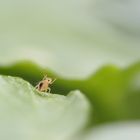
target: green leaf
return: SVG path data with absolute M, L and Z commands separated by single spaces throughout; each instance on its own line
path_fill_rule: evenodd
M 50 76 L 58 79 L 56 81 L 51 88 L 54 93 L 61 94 L 65 95 L 72 90 L 78 89 L 84 93 L 88 98 L 90 101 L 92 105 L 91 116 L 91 125 L 106 122 L 122 120 L 130 120 L 140 119 L 140 112 L 138 108 L 140 105 L 140 84 L 139 86 L 140 80 L 140 63 L 137 63 L 130 66 L 124 69 L 122 69 L 116 66 L 112 65 L 105 66 L 99 69 L 96 73 L 91 75 L 89 78 L 81 80 L 74 80 L 66 79 L 60 76 L 59 76 L 50 70 L 48 69 L 44 69 L 30 62 L 25 61 L 27 62 L 20 62 L 10 66 L 4 67 L 0 67 L 0 73 L 3 74 L 11 75 L 15 76 L 19 76 L 32 83 L 33 85 L 42 79 L 44 74 L 46 73 Z
M 32 139 L 37 140 L 41 139 L 56 140 L 66 140 L 82 130 L 85 126 L 87 124 L 90 106 L 89 107 L 89 103 L 83 94 L 79 90 L 70 92 L 67 96 L 60 95 L 48 93 L 43 94 L 37 91 L 27 82 L 19 78 L 8 76 L 0 76 L 0 125 L 0 139 L 4 139 L 6 140 L 10 139 L 15 140 L 24 140 L 22 139 L 30 140 Z

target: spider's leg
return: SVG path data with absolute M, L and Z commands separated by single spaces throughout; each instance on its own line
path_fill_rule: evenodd
M 57 80 L 55 79 L 50 83 L 52 84 Z
M 43 78 L 44 81 L 47 77 L 47 76 L 46 74 Z
M 51 88 L 48 87 L 46 91 L 46 92 L 50 93 L 51 92 Z
M 38 83 L 35 87 L 35 89 L 39 89 L 39 87 L 40 83 Z

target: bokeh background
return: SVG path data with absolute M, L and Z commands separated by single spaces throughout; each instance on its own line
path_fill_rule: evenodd
M 31 60 L 45 67 L 49 67 L 56 72 L 62 75 L 71 78 L 76 78 L 74 77 L 82 78 L 94 72 L 103 65 L 112 64 L 123 67 L 132 64 L 140 59 L 140 54 L 139 56 L 140 48 L 139 46 L 140 42 L 140 26 L 139 28 L 140 20 L 139 0 L 125 0 L 121 1 L 115 0 L 76 0 L 66 1 L 62 0 L 56 1 L 57 0 L 23 1 L 18 1 L 14 0 L 12 1 L 6 0 L 4 1 L 0 1 L 0 13 L 1 20 L 0 25 L 0 64 L 4 65 L 15 62 L 18 60 Z
M 134 135 L 135 132 L 139 132 L 140 128 L 139 122 L 140 116 L 140 0 L 70 0 L 72 1 L 64 0 L 26 0 L 22 1 L 16 0 L 0 0 L 0 73 L 3 74 L 22 77 L 33 85 L 43 77 L 46 73 L 53 77 L 58 77 L 56 84 L 51 88 L 54 93 L 66 95 L 70 90 L 79 89 L 86 95 L 93 107 L 91 113 L 88 126 L 92 129 L 96 126 L 105 124 L 110 126 L 99 127 L 88 135 L 86 139 L 94 139 L 98 140 L 107 139 L 130 139 L 134 137 L 140 139 L 138 133 Z M 113 131 L 111 137 L 107 132 L 112 130 Z M 132 135 L 127 137 L 125 136 L 131 131 Z M 111 123 L 120 121 L 117 125 Z M 133 123 L 133 121 L 138 121 L 137 123 Z

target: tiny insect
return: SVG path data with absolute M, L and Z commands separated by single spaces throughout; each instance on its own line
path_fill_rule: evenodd
M 52 78 L 48 77 L 47 78 L 47 74 L 42 80 L 43 81 L 41 81 L 37 84 L 35 88 L 39 91 L 44 92 L 49 92 L 50 94 L 51 88 L 48 86 L 54 83 L 56 79 L 53 80 Z

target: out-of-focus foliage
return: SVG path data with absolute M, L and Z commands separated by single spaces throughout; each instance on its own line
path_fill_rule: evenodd
M 41 0 L 37 1 L 31 0 L 25 0 L 21 2 L 17 0 L 5 0 L 0 2 L 0 20 L 1 18 L 0 27 L 0 64 L 4 65 L 21 60 L 30 60 L 44 67 L 49 67 L 60 75 L 69 77 L 70 78 L 85 77 L 104 65 L 108 64 L 112 64 L 123 67 L 127 66 L 140 60 L 140 44 L 140 10 L 139 6 L 140 4 L 139 0 L 122 0 L 124 1 L 116 0 L 73 0 L 69 1 L 63 0 Z
M 1 140 L 9 140 L 7 139 L 16 140 L 29 140 L 33 139 L 36 140 L 43 139 L 58 140 L 62 140 L 71 139 L 75 134 L 80 132 L 85 126 L 88 120 L 90 108 L 89 102 L 81 92 L 77 91 L 73 91 L 66 96 L 46 93 L 44 94 L 37 91 L 27 82 L 20 78 L 16 78 L 8 76 L 0 76 L 0 132 L 1 130 L 0 137 Z
M 88 132 L 85 136 L 80 137 L 78 140 L 124 140 L 122 139 L 133 140 L 131 139 L 139 140 L 140 136 L 140 122 L 138 121 L 134 121 L 130 122 L 125 122 L 115 123 L 107 124 L 103 126 L 99 126 L 95 128 L 94 128 Z
M 52 77 L 57 78 L 57 80 L 53 86 L 52 85 L 52 90 L 54 93 L 61 94 L 65 95 L 72 90 L 78 89 L 82 91 L 88 98 L 91 102 L 93 106 L 92 114 L 91 119 L 93 123 L 93 124 L 98 123 L 105 122 L 122 120 L 135 119 L 140 119 L 140 113 L 139 108 L 140 104 L 139 99 L 140 101 L 140 63 L 138 63 L 129 67 L 125 69 L 121 69 L 117 67 L 113 66 L 105 66 L 97 71 L 96 73 L 92 75 L 88 78 L 84 80 L 72 80 L 64 79 L 47 69 L 44 69 L 30 62 L 22 62 L 11 66 L 5 67 L 0 67 L 0 73 L 3 74 L 17 76 L 21 77 L 30 82 L 34 85 L 43 78 L 43 75 L 48 74 Z

